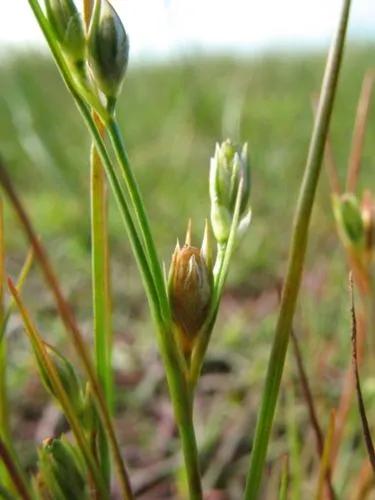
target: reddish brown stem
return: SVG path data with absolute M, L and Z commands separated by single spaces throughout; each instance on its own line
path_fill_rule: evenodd
M 354 128 L 353 131 L 351 151 L 349 158 L 347 171 L 346 190 L 349 192 L 354 192 L 356 188 L 358 180 L 361 164 L 361 160 L 365 137 L 370 106 L 375 80 L 375 71 L 368 71 L 363 80 L 360 97 L 358 103 Z

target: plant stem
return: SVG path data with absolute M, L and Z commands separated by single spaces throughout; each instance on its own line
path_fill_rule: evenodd
M 144 246 L 157 291 L 162 317 L 168 323 L 170 319 L 170 309 L 163 276 L 159 260 L 157 254 L 143 200 L 133 173 L 131 167 L 123 139 L 117 122 L 115 118 L 111 117 L 107 124 L 107 131 L 113 146 L 131 200 L 139 226 Z
M 180 367 L 179 358 L 174 342 L 168 342 L 167 338 L 174 335 L 165 331 L 159 332 L 158 339 L 159 346 L 166 372 L 167 382 L 181 440 L 189 491 L 189 496 L 190 500 L 201 500 L 202 496 L 201 477 L 200 479 L 198 452 L 193 422 L 193 410 L 192 399 L 189 386 L 186 378 Z
M 6 341 L 5 336 L 2 336 L 0 343 L 0 435 L 6 443 L 10 442 L 9 412 L 8 407 L 7 380 L 7 370 Z M 5 252 L 4 229 L 4 223 L 3 202 L 0 198 L 0 326 L 4 323 L 5 314 L 4 305 L 4 291 L 5 269 Z
M 100 158 L 94 145 L 91 150 L 91 223 L 92 257 L 93 305 L 96 370 L 99 381 L 102 386 L 104 395 L 110 413 L 113 405 L 112 347 L 111 301 L 110 292 L 110 277 L 107 220 L 107 209 L 105 175 Z M 107 485 L 110 485 L 110 461 L 108 445 L 105 436 L 101 431 L 98 435 L 100 451 L 100 462 Z
M 260 411 L 258 417 L 245 491 L 245 500 L 254 500 L 258 497 L 264 464 L 275 411 L 295 308 L 300 285 L 307 244 L 309 224 L 322 162 L 325 143 L 329 127 L 337 85 L 350 9 L 351 0 L 343 0 L 343 4 L 337 31 L 328 57 L 316 119 L 310 145 L 306 166 L 296 210 L 287 271 L 281 299 L 280 310 L 266 376 Z

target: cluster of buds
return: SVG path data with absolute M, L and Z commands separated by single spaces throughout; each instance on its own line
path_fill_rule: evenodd
M 246 143 L 241 149 L 234 145 L 230 140 L 227 140 L 220 145 L 217 143 L 214 157 L 211 158 L 210 173 L 211 222 L 216 239 L 220 244 L 224 244 L 228 240 L 234 216 L 237 198 L 240 196 L 239 218 L 239 224 L 238 229 L 241 231 L 247 228 L 250 221 L 250 209 L 248 208 L 250 192 L 250 166 L 248 154 L 248 147 Z M 241 187 L 241 193 L 238 192 Z
M 333 197 L 333 208 L 336 221 L 340 235 L 346 247 L 359 256 L 363 257 L 364 262 L 369 264 L 373 257 L 373 253 L 375 237 L 375 200 L 369 191 L 365 191 L 360 203 L 353 193 L 346 193 L 340 196 Z
M 84 500 L 90 498 L 86 483 L 87 485 L 86 477 L 87 475 L 78 450 L 71 445 L 64 437 L 57 439 L 50 438 L 45 440 L 42 447 L 39 451 L 39 471 L 36 483 L 37 489 L 40 493 L 42 498 L 52 498 L 56 499 L 63 498 L 75 500 Z
M 45 0 L 47 17 L 57 40 L 66 58 L 78 68 L 84 68 L 87 60 L 92 77 L 97 89 L 105 95 L 109 101 L 115 100 L 121 88 L 128 64 L 129 50 L 129 42 L 127 34 L 119 16 L 108 0 L 96 0 L 87 36 L 86 38 L 82 17 L 75 5 L 73 0 Z
M 171 308 L 178 335 L 180 346 L 186 357 L 190 355 L 200 332 L 208 316 L 212 297 L 213 281 L 213 275 L 212 270 L 213 262 L 211 236 L 209 227 L 207 222 L 206 225 L 202 246 L 198 248 L 191 245 L 191 224 L 189 224 L 185 243 L 181 249 L 178 242 L 173 255 L 169 273 L 168 285 Z

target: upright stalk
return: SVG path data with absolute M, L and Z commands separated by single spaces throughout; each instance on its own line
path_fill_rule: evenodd
M 111 310 L 109 255 L 107 221 L 106 191 L 105 174 L 96 148 L 92 145 L 91 156 L 91 184 L 90 188 L 91 196 L 91 223 L 92 257 L 93 302 L 94 322 L 95 356 L 97 376 L 102 386 L 104 394 L 110 413 L 113 405 L 112 345 L 112 333 Z M 99 436 L 100 456 L 100 462 L 107 485 L 110 481 L 110 462 L 108 446 L 105 436 L 101 432 Z
M 0 342 L 0 434 L 4 441 L 9 442 L 9 426 L 8 403 L 6 379 L 6 340 L 4 335 Z M 3 205 L 2 199 L 0 199 L 0 324 L 3 324 L 4 318 L 4 290 L 5 268 L 4 228 Z
M 157 254 L 154 241 L 144 203 L 137 183 L 130 165 L 129 158 L 125 146 L 117 121 L 115 117 L 111 116 L 106 124 L 108 135 L 112 143 L 130 198 L 139 225 L 143 243 L 158 294 L 158 300 L 160 304 L 160 308 L 163 319 L 167 322 L 170 320 L 170 310 L 160 263 Z
M 245 500 L 254 500 L 258 498 L 262 476 L 281 380 L 300 284 L 307 245 L 309 224 L 324 152 L 324 148 L 329 127 L 341 64 L 350 9 L 351 0 L 343 0 L 343 4 L 337 31 L 328 57 L 314 129 L 312 134 L 306 166 L 296 210 L 290 249 L 287 272 L 282 294 L 279 316 L 277 322 L 274 340 L 268 365 L 266 380 L 256 427 L 245 491 Z
M 105 173 L 101 159 L 94 143 L 92 142 L 90 156 L 90 186 L 91 208 L 91 239 L 92 273 L 93 311 L 94 320 L 93 325 L 94 329 L 95 361 L 98 379 L 102 386 L 103 392 L 109 411 L 112 412 L 113 400 L 112 348 L 113 339 L 110 279 L 109 244 L 108 237 L 108 217 Z M 111 468 L 109 450 L 105 434 L 100 430 L 98 437 L 100 464 L 107 486 L 110 485 Z M 93 0 L 84 0 L 84 20 L 87 33 L 88 32 L 93 4 Z M 100 133 L 104 138 L 105 130 L 98 116 L 93 112 L 93 117 L 97 124 Z

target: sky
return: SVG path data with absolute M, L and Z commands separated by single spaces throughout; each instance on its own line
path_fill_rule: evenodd
M 111 0 L 121 16 L 130 37 L 132 56 L 136 58 L 164 58 L 178 54 L 201 51 L 236 51 L 251 53 L 274 48 L 296 48 L 323 46 L 327 44 L 336 23 L 342 0 Z M 32 44 L 43 47 L 44 43 L 29 8 L 27 0 L 1 0 L 2 6 L 0 17 L 0 50 L 4 51 L 10 44 L 25 48 Z M 371 38 L 375 40 L 375 0 L 354 0 L 349 33 L 352 38 Z

